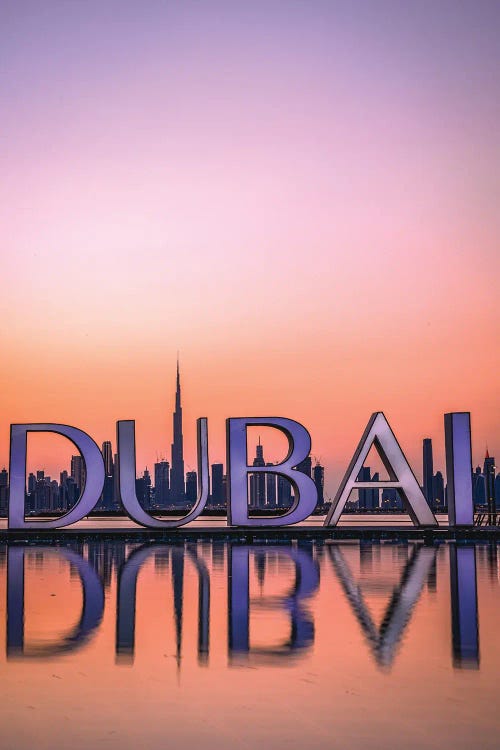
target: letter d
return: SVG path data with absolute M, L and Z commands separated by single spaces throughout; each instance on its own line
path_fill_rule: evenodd
M 103 457 L 97 445 L 88 434 L 74 427 L 66 425 L 47 423 L 11 424 L 10 466 L 9 529 L 52 529 L 62 527 L 79 521 L 92 510 L 100 497 L 104 486 L 105 472 Z M 86 475 L 84 488 L 77 502 L 70 511 L 56 519 L 48 521 L 26 521 L 25 514 L 27 432 L 51 432 L 65 436 L 74 443 L 81 454 L 85 465 Z

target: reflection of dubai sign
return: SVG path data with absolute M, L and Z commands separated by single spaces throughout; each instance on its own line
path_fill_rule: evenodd
M 210 650 L 211 615 L 219 625 L 222 606 L 226 606 L 227 640 L 229 666 L 283 665 L 304 655 L 316 640 L 314 610 L 308 605 L 322 586 L 331 591 L 332 582 L 326 574 L 325 564 L 330 561 L 377 665 L 384 669 L 392 667 L 403 635 L 407 630 L 424 585 L 435 579 L 438 546 L 412 545 L 398 582 L 390 584 L 391 593 L 380 627 L 376 625 L 359 581 L 354 575 L 349 562 L 357 554 L 372 555 L 372 545 L 355 546 L 332 543 L 317 547 L 309 546 L 241 544 L 237 541 L 219 543 L 219 551 L 227 550 L 227 594 L 226 605 L 218 593 L 211 602 L 211 574 L 204 558 L 205 552 L 194 545 L 146 544 L 130 551 L 122 540 L 115 548 L 117 568 L 115 651 L 118 663 L 133 661 L 135 646 L 138 578 L 147 561 L 162 562 L 164 585 L 167 568 L 172 581 L 177 663 L 180 668 L 184 622 L 185 570 L 188 565 L 198 580 L 197 647 L 199 664 L 207 664 Z M 74 651 L 90 641 L 100 626 L 110 601 L 103 588 L 110 585 L 99 566 L 101 542 L 88 542 L 85 554 L 82 548 L 11 545 L 7 547 L 6 658 L 43 659 Z M 48 557 L 67 561 L 80 580 L 82 605 L 79 620 L 72 628 L 50 640 L 36 641 L 25 633 L 31 616 L 25 605 L 25 558 L 33 554 L 43 567 Z M 479 630 L 475 547 L 452 544 L 445 545 L 449 556 L 453 666 L 458 667 L 479 667 Z M 262 585 L 276 560 L 291 562 L 294 570 L 289 588 L 280 595 L 254 595 L 250 583 L 253 569 Z M 276 642 L 260 646 L 251 642 L 251 616 L 264 611 L 269 616 L 272 612 L 287 624 L 285 634 Z M 217 643 L 223 637 L 218 624 Z
M 104 461 L 98 446 L 88 434 L 74 427 L 49 423 L 11 425 L 9 529 L 53 529 L 76 523 L 91 512 L 102 494 L 105 477 Z M 313 480 L 295 467 L 310 454 L 311 441 L 308 431 L 296 421 L 280 417 L 253 418 L 232 418 L 227 420 L 228 524 L 232 526 L 257 527 L 274 527 L 302 522 L 314 512 L 317 502 L 317 491 Z M 415 526 L 437 526 L 437 522 L 384 414 L 376 411 L 371 417 L 333 501 L 324 526 L 335 526 L 352 490 L 366 488 L 392 488 L 398 492 Z M 65 515 L 49 521 L 25 520 L 25 505 L 27 436 L 29 432 L 53 432 L 66 437 L 75 444 L 85 462 L 86 476 L 85 485 L 78 501 Z M 152 516 L 142 508 L 136 496 L 135 421 L 118 421 L 117 428 L 120 499 L 128 515 L 137 523 L 146 527 L 169 529 L 181 526 L 197 518 L 205 507 L 209 491 L 208 431 L 206 418 L 197 419 L 198 450 L 198 498 L 192 509 L 181 519 L 160 519 Z M 449 516 L 451 525 L 473 525 L 470 414 L 465 412 L 445 414 L 445 434 Z M 261 472 L 275 474 L 286 478 L 294 488 L 293 506 L 283 515 L 263 518 L 250 517 L 248 505 L 248 475 Z M 284 433 L 288 441 L 288 455 L 281 463 L 271 466 L 252 466 L 248 464 L 247 447 L 247 430 L 248 426 L 263 426 L 275 428 Z M 377 450 L 390 478 L 386 481 L 358 482 L 357 477 L 373 445 Z

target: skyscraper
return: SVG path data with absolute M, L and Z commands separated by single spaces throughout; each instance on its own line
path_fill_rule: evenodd
M 80 494 L 82 493 L 85 485 L 85 465 L 83 459 L 81 455 L 76 455 L 71 457 L 71 476 L 79 490 Z M 41 479 L 38 476 L 39 472 L 37 472 L 37 480 Z
M 9 487 L 8 474 L 7 470 L 4 467 L 0 473 L 0 515 L 6 515 L 8 510 Z
M 487 502 L 489 511 L 493 512 L 495 509 L 495 457 L 490 457 L 488 449 L 486 451 L 483 468 L 483 472 L 485 485 L 486 502 Z
M 316 463 L 313 469 L 313 477 L 314 483 L 316 487 L 318 499 L 317 503 L 320 507 L 324 504 L 324 467 L 317 463 Z
M 179 362 L 177 359 L 177 373 L 176 386 L 175 409 L 173 416 L 173 439 L 171 455 L 170 490 L 171 502 L 174 504 L 182 504 L 185 499 L 185 488 L 184 469 L 183 446 L 182 417 L 181 394 L 180 379 Z
M 486 505 L 486 496 L 485 477 L 481 472 L 481 468 L 477 466 L 473 474 L 472 479 L 473 497 L 474 505 L 477 506 Z
M 433 491 L 433 461 L 432 440 L 426 437 L 423 441 L 423 492 L 429 506 L 432 508 L 434 504 Z
M 271 508 L 277 508 L 277 475 L 272 473 L 266 473 L 266 507 Z M 266 463 L 267 466 L 273 466 L 273 463 Z
M 292 503 L 292 486 L 290 482 L 287 478 L 282 476 L 278 475 L 277 482 L 277 504 L 279 508 L 289 508 Z
M 219 506 L 223 505 L 225 499 L 223 481 L 223 463 L 218 463 L 216 464 L 212 464 L 211 471 L 211 502 L 212 506 Z
M 97 507 L 106 510 L 111 510 L 113 506 L 114 494 L 114 471 L 112 447 L 111 441 L 104 441 L 102 445 L 102 452 L 105 469 L 105 477 L 103 491 L 99 503 Z
M 169 495 L 170 489 L 169 484 L 170 466 L 168 461 L 160 461 L 154 464 L 155 488 L 155 505 L 159 508 L 164 508 L 167 506 L 169 499 Z
M 375 509 L 379 508 L 380 498 L 380 492 L 379 488 L 374 488 L 369 491 L 369 498 L 368 503 L 369 503 L 368 507 L 371 509 Z M 371 481 L 378 482 L 380 478 L 378 472 L 375 472 L 371 478 Z
M 360 510 L 362 509 L 364 510 L 372 508 L 371 502 L 371 490 L 364 488 L 360 488 L 362 489 L 358 489 L 358 506 Z M 371 471 L 370 467 L 365 467 L 363 466 L 360 470 L 357 477 L 358 481 L 366 482 L 371 480 Z
M 254 508 L 264 508 L 266 504 L 266 487 L 265 474 L 261 472 L 250 474 L 250 505 Z M 265 466 L 265 461 L 263 455 L 263 447 L 260 442 L 260 436 L 259 438 L 259 442 L 256 448 L 256 455 L 253 461 L 253 466 L 261 467 Z
M 102 444 L 102 453 L 104 462 L 105 470 L 105 476 L 109 477 L 113 477 L 113 461 L 112 446 L 111 441 L 104 441 Z
M 444 508 L 444 478 L 442 472 L 437 471 L 433 479 L 433 502 L 435 509 L 439 510 Z
M 113 498 L 115 506 L 120 503 L 121 498 L 120 494 L 119 481 L 119 458 L 118 454 L 114 454 L 114 460 L 113 464 L 114 468 L 113 487 Z
M 188 471 L 186 475 L 186 492 L 185 496 L 187 502 L 191 503 L 195 503 L 197 498 L 197 471 Z
M 144 484 L 144 499 L 145 505 L 143 506 L 147 509 L 151 508 L 151 487 L 152 483 L 150 474 L 147 467 L 146 467 L 143 473 L 143 477 L 142 477 Z

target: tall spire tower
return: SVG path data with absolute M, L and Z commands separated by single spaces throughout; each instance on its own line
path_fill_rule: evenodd
M 180 379 L 179 358 L 177 358 L 176 396 L 175 399 L 175 410 L 173 416 L 173 441 L 171 451 L 170 495 L 173 504 L 182 504 L 185 499 L 185 488 L 184 469 L 183 446 L 182 419 L 181 392 Z

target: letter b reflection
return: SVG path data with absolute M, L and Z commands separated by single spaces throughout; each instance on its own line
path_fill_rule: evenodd
M 229 599 L 228 603 L 229 613 L 229 628 L 228 639 L 230 657 L 245 655 L 262 659 L 267 663 L 278 662 L 298 654 L 311 646 L 314 640 L 314 624 L 311 614 L 304 606 L 305 601 L 314 594 L 319 587 L 320 578 L 318 566 L 308 550 L 302 549 L 288 549 L 278 546 L 243 546 L 233 545 L 228 547 Z M 262 567 L 262 576 L 265 576 L 265 566 L 267 558 L 272 555 L 291 560 L 295 567 L 295 581 L 289 593 L 282 597 L 262 601 L 266 608 L 287 614 L 290 626 L 290 636 L 277 647 L 252 647 L 250 643 L 250 614 L 251 610 L 250 587 L 250 569 L 249 564 L 251 553 Z

